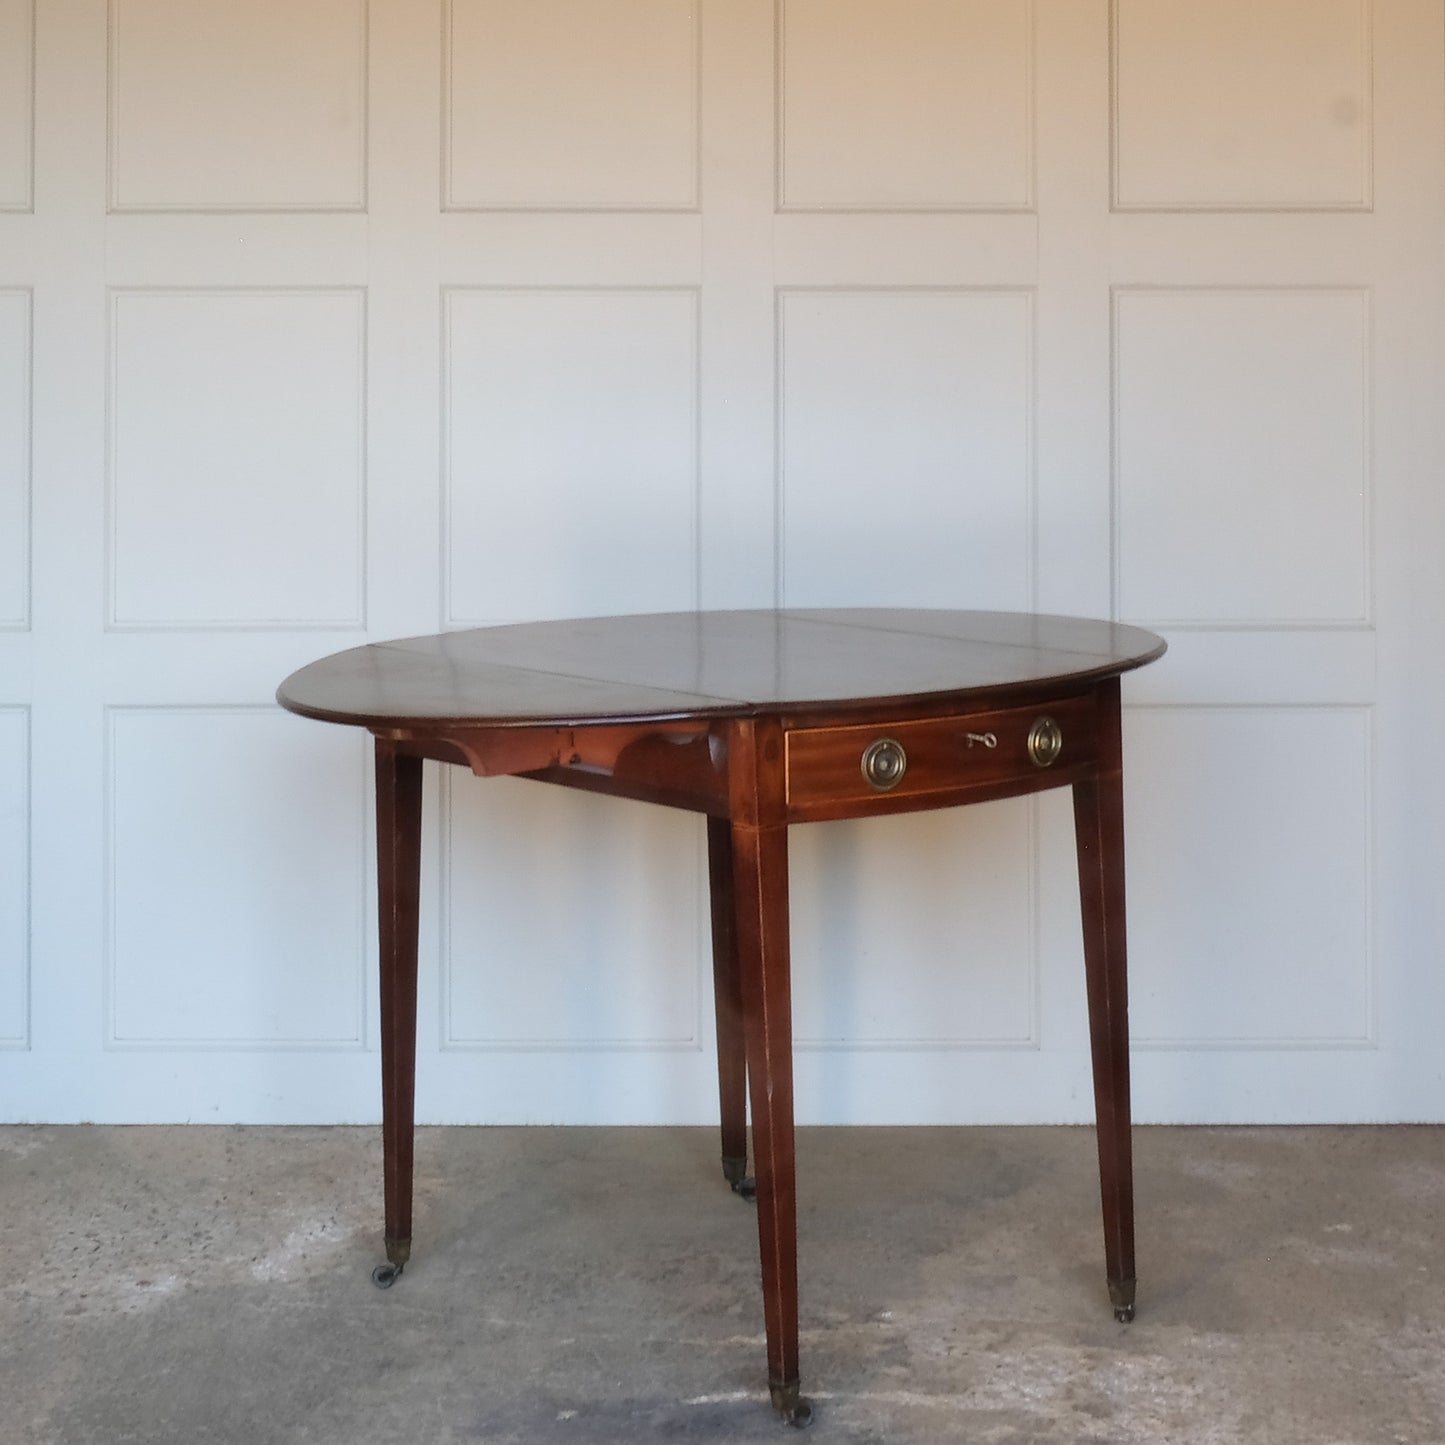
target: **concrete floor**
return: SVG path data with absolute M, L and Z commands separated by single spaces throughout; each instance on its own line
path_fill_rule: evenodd
M 379 1143 L 376 1129 L 0 1128 L 0 1439 L 6 1445 L 455 1442 L 841 1442 L 1012 1445 L 1088 1442 L 1267 1442 L 1272 1445 L 1445 1441 L 1445 1128 L 1136 1130 L 1140 1289 L 1137 1321 L 1115 1325 L 1106 1298 L 1091 1130 L 804 1130 L 799 1140 L 803 1380 L 819 1414 L 806 1437 L 777 1424 L 767 1405 L 754 1211 L 722 1185 L 712 1130 L 425 1129 L 418 1138 L 416 1256 L 390 1293 L 368 1283 L 379 1254 Z

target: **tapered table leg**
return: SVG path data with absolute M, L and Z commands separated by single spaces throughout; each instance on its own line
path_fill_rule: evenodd
M 754 1153 L 770 1391 L 773 1406 L 790 1424 L 805 1425 L 811 1421 L 811 1405 L 799 1395 L 798 1292 L 786 827 L 733 828 L 735 881 L 745 1034 L 752 1107 Z
M 812 1405 L 800 1396 L 795 1172 L 789 943 L 786 787 L 783 731 L 779 720 L 742 718 L 731 725 L 726 741 L 736 949 L 740 976 L 748 1087 L 751 1098 L 755 1176 L 770 1394 L 774 1408 L 793 1426 L 811 1423 Z
M 708 817 L 707 826 L 721 1131 L 721 1158 L 723 1173 L 734 1191 L 751 1198 L 755 1187 L 747 1176 L 746 1069 L 741 978 L 737 950 L 731 826 L 727 819 Z
M 1136 1293 L 1126 967 L 1124 830 L 1118 680 L 1100 688 L 1100 767 L 1097 779 L 1074 785 L 1074 809 L 1080 888 L 1108 1289 L 1117 1320 L 1133 1319 Z
M 383 1288 L 394 1282 L 410 1256 L 412 1209 L 418 922 L 422 796 L 422 759 L 399 754 L 391 742 L 376 740 L 376 820 L 378 873 L 385 1219 L 385 1247 L 388 1263 L 373 1271 L 373 1280 Z

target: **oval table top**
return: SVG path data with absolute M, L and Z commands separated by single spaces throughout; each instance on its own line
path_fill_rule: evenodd
M 412 724 L 493 727 L 652 721 L 754 715 L 823 707 L 838 714 L 884 701 L 986 697 L 1100 680 L 1146 664 L 1164 653 L 1165 641 L 1147 630 L 1106 621 L 1023 613 L 886 609 L 789 609 L 666 613 L 537 622 L 462 630 L 361 646 L 316 661 L 290 675 L 277 690 L 279 704 L 296 713 L 326 721 L 382 728 Z

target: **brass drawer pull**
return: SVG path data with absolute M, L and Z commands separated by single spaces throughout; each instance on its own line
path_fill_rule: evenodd
M 885 737 L 875 740 L 864 751 L 861 761 L 862 774 L 871 787 L 877 791 L 888 791 L 897 786 L 902 779 L 907 767 L 907 755 L 901 744 L 892 738 Z
M 1027 737 L 1027 750 L 1032 763 L 1041 768 L 1047 768 L 1057 760 L 1062 750 L 1062 733 L 1058 724 L 1052 717 L 1045 715 L 1039 717 L 1033 724 Z

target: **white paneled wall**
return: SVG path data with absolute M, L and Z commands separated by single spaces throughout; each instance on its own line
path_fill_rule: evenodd
M 799 1044 L 807 1050 L 982 1050 L 1036 1048 L 1039 1043 L 1034 982 L 1038 966 L 1033 893 L 1034 809 L 993 803 L 979 806 L 977 818 L 937 812 L 918 819 L 888 818 L 882 827 L 861 829 L 835 823 L 802 829 L 794 837 L 795 1027 Z
M 598 5 L 589 0 L 556 0 L 528 6 L 509 0 L 454 0 L 445 7 L 445 207 L 450 210 L 696 210 L 699 196 L 700 31 L 698 6 L 669 0 L 631 0 L 621 5 Z
M 118 627 L 361 627 L 364 621 L 365 383 L 365 296 L 360 290 L 243 290 L 114 292 L 111 300 L 109 484 L 110 622 Z M 156 566 L 159 557 L 204 559 L 204 566 Z
M 29 290 L 0 289 L 0 628 L 25 628 L 29 620 L 31 459 L 30 452 L 31 405 L 30 390 L 31 352 L 31 296 Z
M 698 309 L 695 289 L 448 290 L 444 333 L 446 621 L 459 625 L 518 615 L 536 617 L 686 609 L 696 604 L 698 545 Z M 505 550 L 492 546 L 499 534 L 509 538 Z
M 1371 193 L 1372 0 L 1209 0 L 1114 0 L 1114 91 L 1115 203 L 1124 210 L 1341 210 L 1369 208 Z
M 32 199 L 33 130 L 33 0 L 0 0 L 0 212 L 29 210 Z
M 1033 548 L 1031 298 L 1027 292 L 894 289 L 779 293 L 779 442 L 780 596 L 789 606 L 899 605 L 1027 610 L 1032 596 Z
M 0 1118 L 363 1120 L 379 1115 L 368 739 L 280 714 L 271 693 L 294 666 L 358 642 L 494 621 L 701 606 L 915 605 L 1108 613 L 1165 631 L 1171 653 L 1125 687 L 1136 1116 L 1146 1119 L 1295 1120 L 1445 1118 L 1437 1035 L 1445 1019 L 1444 787 L 1430 765 L 1432 720 L 1445 712 L 1445 587 L 1436 562 L 1445 504 L 1445 17 L 1435 0 L 116 0 L 0 0 Z M 687 815 L 428 768 L 418 1110 L 425 1120 L 708 1121 L 716 1113 L 702 825 Z M 799 1116 L 822 1122 L 1076 1120 L 1092 1115 L 1068 799 L 1046 795 L 953 813 L 796 829 L 792 857 Z
M 1118 289 L 1115 293 L 1115 492 L 1117 604 L 1122 616 L 1148 618 L 1157 625 L 1286 627 L 1312 624 L 1365 625 L 1371 620 L 1370 561 L 1371 469 L 1369 418 L 1371 395 L 1369 294 L 1363 289 L 1281 288 Z
M 778 0 L 778 196 L 784 210 L 1020 210 L 1028 207 L 1031 193 L 1032 65 L 1032 0 L 916 0 L 901 6 L 886 0 Z
M 108 711 L 107 943 L 108 1045 L 176 1051 L 215 1047 L 360 1047 L 364 1041 L 366 872 L 363 842 L 369 769 L 362 737 L 320 738 L 277 709 L 119 706 Z M 313 850 L 324 840 L 329 866 L 317 868 Z
M 459 772 L 443 779 L 447 824 L 443 845 L 443 1047 L 447 1049 L 695 1049 L 704 997 L 699 984 L 709 963 L 708 905 L 697 820 L 612 799 L 594 799 L 553 788 L 534 798 L 531 784 L 506 779 L 493 799 L 492 784 Z M 621 869 L 597 869 L 595 860 L 609 856 L 627 860 Z M 578 929 L 579 912 L 591 922 Z
M 267 211 L 364 210 L 366 202 L 367 0 L 250 0 L 244 5 L 204 5 L 191 0 L 112 0 L 110 11 L 109 91 L 110 207 L 113 211 Z
M 28 850 L 30 819 L 29 794 L 29 720 L 27 708 L 0 706 L 0 852 L 0 1050 L 23 1050 L 29 1047 L 29 881 Z
M 1375 1044 L 1371 858 L 1371 734 L 1369 710 L 1362 706 L 1196 706 L 1144 706 L 1133 710 L 1125 733 L 1136 829 L 1148 829 L 1159 815 L 1173 819 L 1176 835 L 1168 849 L 1133 848 L 1130 885 L 1153 905 L 1135 920 L 1132 1024 L 1136 1043 L 1145 1048 L 1356 1048 Z M 1271 767 L 1243 771 L 1235 765 L 1238 758 L 1271 759 Z M 1231 847 L 1219 846 L 1234 831 Z

